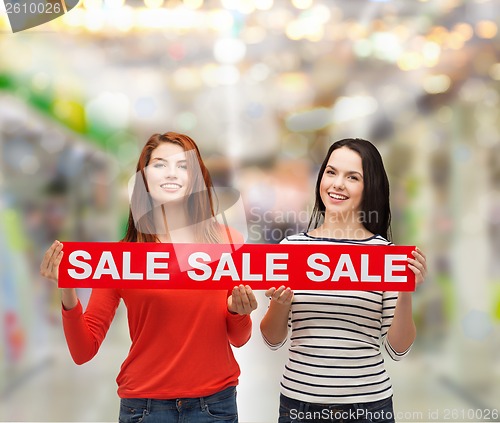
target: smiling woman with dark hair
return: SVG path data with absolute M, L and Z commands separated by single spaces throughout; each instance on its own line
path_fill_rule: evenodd
M 250 313 L 258 307 L 251 287 L 240 285 L 229 292 L 222 290 L 94 289 L 85 313 L 74 289 L 62 289 L 63 326 L 70 353 L 77 364 L 85 363 L 96 355 L 122 299 L 127 309 L 131 346 L 117 378 L 118 394 L 121 399 L 119 422 L 173 422 L 184 421 L 194 423 L 237 422 L 236 387 L 240 371 L 230 346 L 240 347 L 249 340 L 251 333 Z M 214 209 L 211 178 L 194 141 L 186 135 L 170 132 L 151 136 L 140 154 L 132 191 L 127 232 L 122 241 L 131 242 L 207 243 L 243 243 L 241 235 L 216 221 Z M 46 253 L 41 266 L 41 274 L 56 283 L 62 255 L 62 244 L 56 240 Z
M 264 340 L 270 348 L 277 349 L 284 345 L 291 327 L 289 355 L 281 383 L 279 423 L 314 422 L 342 422 L 387 423 L 394 422 L 391 381 L 385 369 L 381 348 L 395 361 L 407 355 L 416 335 L 412 314 L 412 297 L 410 292 L 341 291 L 294 291 L 282 286 L 277 289 L 272 288 L 265 293 L 272 300 L 260 326 Z M 380 154 L 373 144 L 363 139 L 343 139 L 331 145 L 319 171 L 315 189 L 315 203 L 312 215 L 306 232 L 285 238 L 282 243 L 307 244 L 328 245 L 390 245 L 390 227 L 389 184 Z M 418 248 L 413 253 L 414 258 L 408 260 L 408 267 L 415 273 L 417 286 L 423 282 L 426 272 L 426 260 L 422 252 Z

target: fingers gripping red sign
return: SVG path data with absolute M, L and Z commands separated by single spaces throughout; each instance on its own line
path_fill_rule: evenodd
M 82 243 L 66 242 L 63 249 L 64 253 L 59 272 L 59 287 L 125 288 L 216 289 L 230 289 L 239 284 L 249 285 L 256 290 L 284 285 L 296 290 L 354 290 L 413 291 L 415 287 L 415 276 L 406 264 L 415 246 L 365 246 L 280 244 L 276 245 L 252 244 L 177 244 L 155 243 Z

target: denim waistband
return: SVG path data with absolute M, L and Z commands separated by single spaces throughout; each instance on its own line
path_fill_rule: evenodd
M 382 406 L 392 401 L 392 396 L 381 400 L 370 402 L 346 404 L 335 404 L 313 403 L 305 402 L 290 398 L 280 393 L 280 402 L 288 408 L 300 410 L 305 412 L 312 411 L 320 411 L 325 410 L 338 411 L 361 410 L 369 411 L 380 408 Z
M 204 408 L 205 404 L 211 404 L 236 395 L 236 386 L 231 386 L 221 391 L 208 396 L 193 398 L 162 399 L 142 398 L 121 398 L 121 404 L 131 408 L 141 408 L 150 411 L 162 409 L 170 409 L 191 408 L 200 407 Z

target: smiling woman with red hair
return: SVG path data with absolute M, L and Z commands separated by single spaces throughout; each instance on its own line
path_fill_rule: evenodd
M 227 235 L 220 225 L 214 220 L 213 187 L 210 175 L 202 159 L 198 148 L 194 141 L 187 135 L 171 132 L 164 134 L 153 134 L 144 147 L 139 158 L 131 201 L 127 232 L 123 241 L 134 242 L 155 242 L 160 234 L 164 236 L 162 241 L 168 241 L 170 235 L 167 227 L 179 226 L 189 227 L 195 231 L 194 235 L 196 242 L 221 242 Z M 169 179 L 165 176 L 166 162 L 157 156 L 162 150 L 167 154 L 178 155 L 181 170 L 175 183 L 182 182 L 179 178 L 183 176 L 187 177 L 186 184 L 181 186 L 171 185 L 169 189 L 159 189 L 154 184 L 156 177 L 160 185 Z M 154 215 L 166 218 L 167 210 L 179 205 L 183 208 L 177 213 L 171 212 L 166 227 L 163 221 L 154 221 Z M 183 197 L 184 201 L 180 203 L 172 200 L 177 195 Z
M 254 294 L 248 286 L 239 285 L 230 292 L 219 290 L 97 289 L 93 291 L 85 313 L 73 287 L 62 289 L 62 309 L 64 333 L 73 359 L 79 365 L 95 357 L 122 299 L 127 309 L 131 346 L 117 378 L 118 393 L 121 399 L 119 422 L 174 422 L 183 421 L 196 423 L 221 421 L 237 423 L 236 388 L 240 371 L 230 346 L 240 347 L 249 340 L 251 333 L 250 314 L 257 306 Z M 243 243 L 242 236 L 216 221 L 213 202 L 212 181 L 195 142 L 186 135 L 170 132 L 152 135 L 145 145 L 138 160 L 136 177 L 133 181 L 127 232 L 122 242 L 213 243 Z M 41 267 L 41 275 L 57 283 L 59 266 L 62 256 L 62 244 L 56 240 L 45 254 Z

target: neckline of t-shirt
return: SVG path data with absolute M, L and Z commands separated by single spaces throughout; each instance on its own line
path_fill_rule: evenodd
M 302 232 L 303 235 L 309 238 L 317 240 L 336 241 L 341 241 L 362 242 L 371 240 L 375 238 L 380 237 L 377 233 L 367 238 L 361 239 L 338 238 L 318 237 L 311 235 L 306 232 Z

